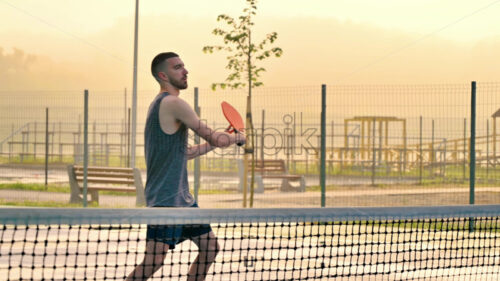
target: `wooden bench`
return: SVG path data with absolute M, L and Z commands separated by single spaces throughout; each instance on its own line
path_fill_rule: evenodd
M 91 198 L 90 202 L 99 202 L 99 190 L 106 191 L 131 192 L 136 193 L 136 206 L 145 206 L 144 188 L 141 177 L 140 171 L 136 168 L 123 168 L 101 167 L 88 167 L 87 180 L 87 191 Z M 83 184 L 83 177 L 84 171 L 83 166 L 69 165 L 67 167 L 71 191 L 70 203 L 78 203 L 82 202 Z
M 306 186 L 304 176 L 300 175 L 296 175 L 288 174 L 285 164 L 285 160 L 255 160 L 255 178 L 256 188 L 253 192 L 259 193 L 263 193 L 265 189 L 264 186 L 264 179 L 281 179 L 280 191 L 297 191 L 304 192 Z M 243 160 L 239 159 L 238 161 L 239 175 L 239 191 L 242 192 L 243 188 L 243 171 L 244 167 Z M 248 165 L 248 183 L 250 183 L 251 171 L 251 163 L 249 160 Z M 295 187 L 290 184 L 290 182 L 298 182 L 298 187 Z

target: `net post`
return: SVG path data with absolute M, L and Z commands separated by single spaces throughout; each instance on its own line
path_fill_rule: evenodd
M 470 147 L 469 162 L 470 160 L 469 167 L 470 171 L 469 182 L 470 188 L 469 197 L 469 201 L 470 205 L 475 205 L 475 161 L 476 163 L 475 148 L 476 112 L 476 81 L 472 81 L 471 86 L 471 114 L 470 137 Z M 474 218 L 471 217 L 469 221 L 469 231 L 472 232 L 474 231 Z
M 326 178 L 325 180 L 326 175 L 325 171 L 326 165 L 325 166 L 326 154 L 326 146 L 325 148 L 326 142 L 326 85 L 322 83 L 321 90 L 322 88 L 321 111 L 321 150 L 320 175 L 321 197 L 321 207 L 325 207 L 326 203 Z
M 200 159 L 201 158 L 197 157 L 194 160 L 194 197 L 196 202 L 198 202 L 198 195 L 200 184 Z M 199 97 L 198 93 L 198 87 L 194 87 L 194 109 L 197 115 L 200 117 L 199 99 L 197 98 Z M 199 135 L 195 134 L 194 139 L 195 145 L 199 145 L 200 143 L 200 139 Z
M 87 207 L 87 186 L 88 180 L 87 182 L 88 170 L 88 94 L 89 96 L 88 91 L 86 88 L 84 91 L 84 129 L 83 127 L 84 132 L 83 134 L 84 138 L 84 142 L 83 147 L 84 145 L 83 166 L 84 170 L 83 179 L 83 207 Z

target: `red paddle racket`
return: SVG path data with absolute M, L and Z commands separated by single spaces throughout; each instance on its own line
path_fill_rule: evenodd
M 223 101 L 221 104 L 222 110 L 225 117 L 230 124 L 226 131 L 231 132 L 229 133 L 236 132 L 243 132 L 245 128 L 245 126 L 241 116 L 237 110 L 227 102 Z
M 227 102 L 223 101 L 221 104 L 222 110 L 224 115 L 226 119 L 230 124 L 226 131 L 230 133 L 234 132 L 237 133 L 241 133 L 244 131 L 245 127 L 244 123 L 241 116 L 237 110 Z M 238 146 L 244 145 L 241 143 L 237 143 Z

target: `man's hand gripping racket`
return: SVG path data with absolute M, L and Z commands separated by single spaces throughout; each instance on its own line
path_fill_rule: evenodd
M 226 119 L 229 123 L 230 124 L 228 128 L 227 127 L 226 132 L 231 133 L 236 133 L 237 141 L 236 145 L 241 146 L 246 143 L 246 139 L 243 133 L 244 133 L 245 126 L 241 116 L 235 108 L 228 103 L 224 101 L 221 104 L 222 110 L 224 115 Z

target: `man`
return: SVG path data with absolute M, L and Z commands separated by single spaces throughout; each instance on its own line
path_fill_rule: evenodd
M 145 131 L 145 154 L 147 169 L 147 180 L 145 190 L 146 203 L 150 207 L 198 207 L 189 190 L 186 165 L 187 160 L 203 155 L 217 147 L 226 147 L 233 144 L 243 144 L 247 140 L 243 134 L 229 134 L 225 132 L 215 132 L 200 120 L 189 104 L 179 97 L 180 91 L 187 88 L 187 76 L 188 72 L 179 56 L 172 52 L 158 54 L 152 61 L 151 69 L 153 75 L 160 85 L 160 92 L 150 105 L 147 117 Z M 144 259 L 127 278 L 127 280 L 146 280 L 162 267 L 164 259 L 168 251 L 175 248 L 175 245 L 187 239 L 192 240 L 200 249 L 197 257 L 189 269 L 188 280 L 204 280 L 207 273 L 216 256 L 219 249 L 219 245 L 210 225 L 192 226 L 155 226 L 149 225 L 147 232 L 146 251 Z M 189 128 L 208 142 L 200 145 L 187 147 L 187 132 Z

